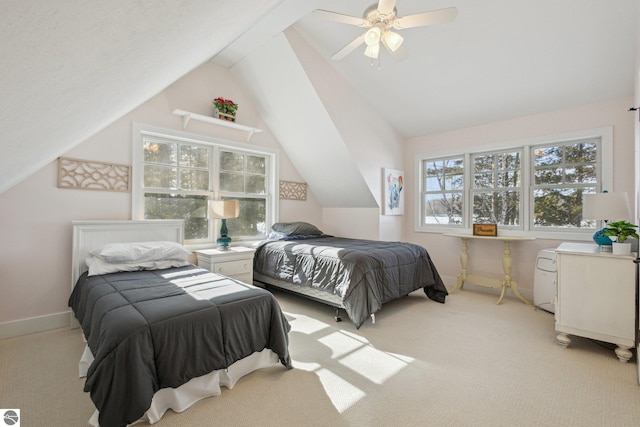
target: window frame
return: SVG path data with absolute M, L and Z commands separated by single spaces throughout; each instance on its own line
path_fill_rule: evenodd
M 596 185 L 598 193 L 604 190 L 613 191 L 613 126 L 602 127 L 562 133 L 472 147 L 468 152 L 463 149 L 447 151 L 442 150 L 426 153 L 419 153 L 415 155 L 415 176 L 414 231 L 430 233 L 465 233 L 472 234 L 472 207 L 468 202 L 471 196 L 472 174 L 471 155 L 521 149 L 523 154 L 522 167 L 522 226 L 517 228 L 499 227 L 500 234 L 507 236 L 514 235 L 531 237 L 543 239 L 566 240 L 580 240 L 591 241 L 594 229 L 589 228 L 536 230 L 533 226 L 533 193 L 532 178 L 533 168 L 531 154 L 531 147 L 553 144 L 564 144 L 589 139 L 600 139 L 599 159 L 600 165 L 598 173 L 600 180 Z M 422 214 L 423 178 L 422 163 L 426 160 L 434 160 L 458 156 L 465 156 L 465 171 L 463 203 L 463 227 L 458 226 L 431 224 L 423 224 Z
M 265 194 L 256 195 L 252 193 L 243 196 L 247 198 L 266 198 L 266 231 L 264 235 L 246 236 L 234 236 L 234 241 L 250 242 L 264 239 L 274 223 L 278 222 L 279 214 L 278 210 L 279 180 L 279 152 L 275 149 L 234 141 L 169 129 L 134 122 L 132 134 L 132 157 L 131 180 L 132 195 L 131 214 L 132 220 L 144 220 L 144 164 L 143 141 L 146 136 L 181 142 L 208 146 L 212 148 L 210 155 L 210 191 L 198 192 L 207 194 L 213 199 L 228 197 L 230 193 L 220 191 L 218 178 L 220 150 L 228 151 L 236 153 L 266 157 L 266 169 L 265 173 L 268 181 Z M 185 241 L 186 246 L 193 249 L 205 248 L 213 246 L 219 232 L 219 220 L 214 220 L 209 224 L 208 238 L 189 241 Z M 234 192 L 234 197 L 244 197 Z M 194 191 L 189 194 L 194 194 L 198 191 Z

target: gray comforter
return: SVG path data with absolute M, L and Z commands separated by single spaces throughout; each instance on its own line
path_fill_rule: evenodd
M 129 272 L 87 277 L 86 273 L 81 276 L 71 295 L 69 303 L 81 325 L 89 346 L 95 358 L 88 371 L 84 390 L 89 393 L 99 413 L 99 422 L 102 427 L 123 426 L 139 419 L 150 406 L 153 394 L 161 388 L 178 387 L 191 379 L 229 366 L 240 359 L 267 348 L 275 352 L 284 366 L 291 367 L 288 345 L 289 325 L 274 297 L 268 291 L 192 266 L 164 270 Z
M 382 304 L 406 295 L 415 290 L 422 288 L 428 297 L 443 304 L 448 294 L 444 284 L 425 248 L 411 243 L 377 241 L 341 238 L 329 236 L 319 237 L 315 236 L 287 240 L 267 241 L 258 247 L 254 261 L 254 271 L 270 278 L 305 287 L 311 287 L 339 296 L 342 300 L 346 313 L 358 329 L 368 317 L 380 309 Z

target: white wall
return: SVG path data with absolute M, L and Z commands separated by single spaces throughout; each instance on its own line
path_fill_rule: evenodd
M 362 238 L 385 240 L 401 240 L 404 218 L 400 216 L 381 216 L 383 176 L 382 168 L 403 169 L 403 159 L 404 139 L 386 122 L 385 118 L 363 99 L 328 62 L 327 58 L 323 57 L 304 40 L 292 27 L 284 33 L 334 124 L 378 206 L 375 216 L 376 226 L 371 225 L 373 209 L 341 209 L 331 212 L 325 211 L 325 215 L 330 215 L 334 223 L 338 223 L 336 215 L 340 215 L 340 223 L 351 224 L 355 227 L 345 227 L 346 237 L 367 236 Z
M 634 100 L 629 97 L 576 108 L 552 112 L 443 133 L 423 136 L 407 141 L 404 162 L 405 166 L 407 194 L 415 195 L 415 158 L 416 154 L 442 153 L 442 146 L 458 152 L 474 147 L 568 132 L 608 126 L 613 126 L 614 142 L 614 191 L 624 191 L 634 195 L 634 119 L 636 115 L 628 111 Z M 459 239 L 443 236 L 438 233 L 423 233 L 414 231 L 415 217 L 415 202 L 413 197 L 407 197 L 405 208 L 405 240 L 417 243 L 428 249 L 440 273 L 449 285 L 460 270 L 459 257 L 460 244 Z M 513 267 L 512 275 L 524 295 L 532 300 L 534 263 L 538 250 L 558 246 L 560 241 L 539 239 L 531 242 L 520 242 L 512 244 Z M 503 246 L 501 242 L 483 242 L 469 242 L 470 259 L 469 272 L 494 276 L 502 271 L 501 261 Z
M 57 189 L 57 162 L 52 162 L 30 177 L 0 195 L 0 234 L 2 241 L 0 248 L 0 281 L 2 293 L 0 299 L 0 338 L 40 330 L 68 325 L 67 302 L 71 287 L 71 262 L 72 220 L 93 219 L 127 220 L 131 218 L 131 193 Z M 132 122 L 138 122 L 169 129 L 182 130 L 181 118 L 170 114 L 173 109 L 178 108 L 207 115 L 212 113 L 211 100 L 218 96 L 230 98 L 239 104 L 238 122 L 266 130 L 253 136 L 249 143 L 280 150 L 280 180 L 302 181 L 300 176 L 265 125 L 243 91 L 236 83 L 228 70 L 210 63 L 206 63 L 136 109 L 64 155 L 72 158 L 130 164 L 132 153 Z M 280 201 L 280 221 L 304 220 L 316 224 L 322 224 L 322 209 L 312 193 L 308 192 L 306 201 Z M 242 142 L 246 141 L 246 133 L 191 120 L 186 132 Z

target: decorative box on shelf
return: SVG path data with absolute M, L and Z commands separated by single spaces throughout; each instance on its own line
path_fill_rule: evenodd
M 220 112 L 216 110 L 217 112 L 217 118 L 221 120 L 224 120 L 234 122 L 236 121 L 236 116 L 234 115 L 223 113 Z

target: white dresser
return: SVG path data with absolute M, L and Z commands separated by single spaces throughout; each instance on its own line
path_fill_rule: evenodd
M 558 343 L 567 347 L 571 342 L 569 335 L 585 337 L 618 345 L 615 352 L 620 361 L 627 362 L 632 356 L 630 349 L 635 346 L 636 295 L 634 254 L 630 256 L 614 255 L 610 252 L 601 252 L 598 245 L 587 243 L 561 243 L 556 250 L 558 273 L 555 319 Z
M 236 247 L 230 247 L 226 250 L 211 249 L 195 251 L 197 257 L 198 265 L 199 266 L 215 273 L 234 278 L 248 284 L 253 284 L 253 261 L 255 250 L 251 248 L 238 246 Z

